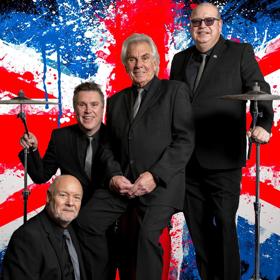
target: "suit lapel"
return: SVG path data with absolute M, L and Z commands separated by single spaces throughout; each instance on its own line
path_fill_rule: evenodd
M 122 106 L 122 108 L 125 108 L 125 113 L 130 123 L 133 119 L 132 115 L 133 105 L 133 99 L 132 94 L 133 96 L 133 91 L 132 87 L 125 89 L 123 101 L 125 106 Z
M 59 242 L 55 236 L 51 224 L 50 226 L 50 222 L 47 216 L 46 210 L 43 210 L 42 215 L 40 215 L 40 221 L 42 225 L 44 230 L 46 233 L 51 245 L 53 248 L 57 257 L 60 269 L 61 279 L 63 279 L 63 275 L 62 270 L 63 272 L 63 261 Z
M 132 121 L 132 125 L 134 125 L 139 120 L 140 120 L 150 106 L 151 106 L 157 101 L 160 96 L 160 84 L 161 84 L 160 80 L 156 77 L 155 77 L 143 101 L 136 116 Z
M 218 42 L 214 48 L 209 59 L 205 68 L 202 76 L 198 86 L 194 94 L 194 101 L 200 93 L 199 88 L 200 90 L 201 86 L 206 84 L 209 77 L 213 77 L 212 74 L 215 73 L 215 68 L 217 67 L 217 63 L 219 62 L 223 52 L 225 48 L 225 44 L 224 43 L 225 41 L 222 36 L 219 40 Z
M 77 163 L 77 168 L 80 170 L 77 170 L 81 176 L 79 176 L 79 180 L 80 179 L 82 184 L 84 185 L 88 185 L 89 183 L 89 179 L 85 171 L 84 166 L 84 155 L 81 151 L 81 141 L 84 141 L 80 138 L 82 138 L 82 134 L 78 125 L 74 128 L 76 129 L 71 133 L 69 141 L 72 148 L 73 149 L 72 156 L 75 160 L 73 161 Z

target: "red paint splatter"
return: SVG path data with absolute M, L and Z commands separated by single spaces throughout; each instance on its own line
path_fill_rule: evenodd
M 259 65 L 264 76 L 268 75 L 272 73 L 280 68 L 280 47 L 279 49 L 266 55 L 261 59 L 259 61 Z M 280 39 L 279 42 L 280 44 Z
M 260 199 L 261 199 L 276 207 L 280 208 L 280 192 L 277 190 L 272 186 L 266 182 L 261 182 L 259 186 L 260 190 Z M 254 177 L 252 177 L 244 176 L 242 180 L 242 194 L 248 194 L 254 196 L 256 195 L 256 181 Z
M 110 85 L 114 92 L 110 92 L 107 95 L 111 95 L 115 92 L 118 91 L 131 84 L 131 82 L 122 64 L 120 57 L 122 43 L 127 37 L 133 33 L 144 33 L 151 36 L 158 48 L 158 51 L 160 55 L 160 68 L 159 77 L 168 78 L 167 67 L 168 62 L 166 57 L 167 51 L 168 35 L 167 30 L 174 31 L 174 17 L 173 12 L 176 8 L 176 4 L 171 1 L 140 0 L 134 2 L 127 0 L 124 1 L 116 1 L 113 13 L 115 16 L 111 18 L 107 18 L 103 20 L 109 32 L 114 35 L 115 43 L 109 47 L 109 54 L 106 58 L 107 63 L 114 65 L 114 69 L 109 78 Z M 102 56 L 105 54 L 98 53 Z
M 26 72 L 22 74 L 14 73 L 16 72 L 11 72 L 6 69 L 2 67 L 0 67 L 0 88 L 2 92 L 5 91 L 10 92 L 16 95 L 17 95 L 20 90 L 24 91 L 26 97 L 31 98 L 35 98 L 44 99 L 45 97 L 45 92 L 37 88 L 37 84 L 34 80 L 33 82 L 34 76 L 31 72 Z M 55 98 L 53 94 L 48 94 L 48 98 Z M 12 99 L 15 96 L 11 96 Z
M 6 201 L 1 204 L 0 205 L 0 226 L 2 226 L 14 220 L 23 216 L 23 203 L 22 190 L 21 190 L 8 197 Z M 48 187 L 48 184 L 43 184 L 41 185 L 37 185 L 34 187 L 35 185 L 32 185 L 28 186 L 29 191 L 31 188 L 31 192 L 28 199 L 27 211 L 28 213 L 35 210 L 43 205 L 45 205 L 46 201 L 46 191 Z

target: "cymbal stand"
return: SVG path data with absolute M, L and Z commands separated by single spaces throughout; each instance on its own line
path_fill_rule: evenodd
M 255 217 L 255 273 L 254 278 L 255 280 L 259 280 L 260 268 L 260 218 L 261 206 L 259 201 L 260 187 L 260 143 L 254 141 L 251 137 L 250 142 L 251 146 L 253 141 L 256 145 L 256 193 L 254 205 Z M 256 125 L 258 117 L 262 117 L 262 113 L 258 111 L 258 105 L 257 100 L 253 100 L 253 110 L 252 114 L 253 120 L 253 130 L 256 126 Z
M 25 147 L 24 150 L 24 188 L 22 193 L 24 205 L 23 214 L 23 220 L 25 224 L 27 220 L 27 208 L 28 198 L 30 194 L 30 192 L 28 188 L 27 187 L 27 160 L 28 148 Z M 25 129 L 25 133 L 28 135 L 29 135 L 28 128 L 27 130 L 26 118 L 25 114 L 23 110 L 23 104 L 20 104 L 20 111 L 17 117 L 21 119 L 23 123 Z

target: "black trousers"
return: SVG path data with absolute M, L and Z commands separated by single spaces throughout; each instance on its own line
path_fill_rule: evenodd
M 186 195 L 184 213 L 195 249 L 197 265 L 200 275 L 203 280 L 240 280 L 240 259 L 237 232 L 236 229 L 236 214 L 239 203 L 241 175 L 242 176 L 241 168 L 226 170 L 211 170 L 200 167 L 198 163 L 192 160 L 191 164 L 187 166 L 186 187 Z
M 111 278 L 108 274 L 110 265 L 109 260 L 109 252 L 106 234 L 108 227 L 113 224 L 115 220 L 125 212 L 130 204 L 134 204 L 137 208 L 137 216 L 139 220 L 139 226 L 136 265 L 136 280 L 161 280 L 162 272 L 162 249 L 159 240 L 162 231 L 168 224 L 171 217 L 175 212 L 174 208 L 167 206 L 146 206 L 141 203 L 138 198 L 130 200 L 121 196 L 116 195 L 105 189 L 98 189 L 89 202 L 82 209 L 77 220 L 78 230 L 78 235 L 80 242 L 86 268 L 88 279 L 106 280 Z

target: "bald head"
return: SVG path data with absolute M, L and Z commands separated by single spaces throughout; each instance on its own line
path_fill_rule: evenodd
M 205 3 L 201 3 L 194 8 L 191 14 L 191 18 L 195 17 L 196 16 L 196 12 L 197 14 L 201 8 L 202 9 L 206 10 L 210 12 L 212 12 L 214 13 L 212 14 L 216 16 L 214 17 L 221 18 L 221 16 L 217 7 L 211 3 L 203 2 Z
M 210 3 L 201 3 L 192 11 L 191 18 L 191 24 L 190 29 L 192 37 L 195 42 L 196 47 L 200 52 L 205 53 L 214 47 L 219 40 L 222 29 L 222 20 L 219 12 L 217 7 Z
M 50 186 L 48 190 L 47 197 L 47 204 L 46 208 L 49 215 L 56 223 L 62 227 L 67 227 L 77 216 L 79 212 L 81 205 L 83 190 L 81 184 L 79 180 L 73 176 L 69 175 L 63 175 L 56 177 Z

